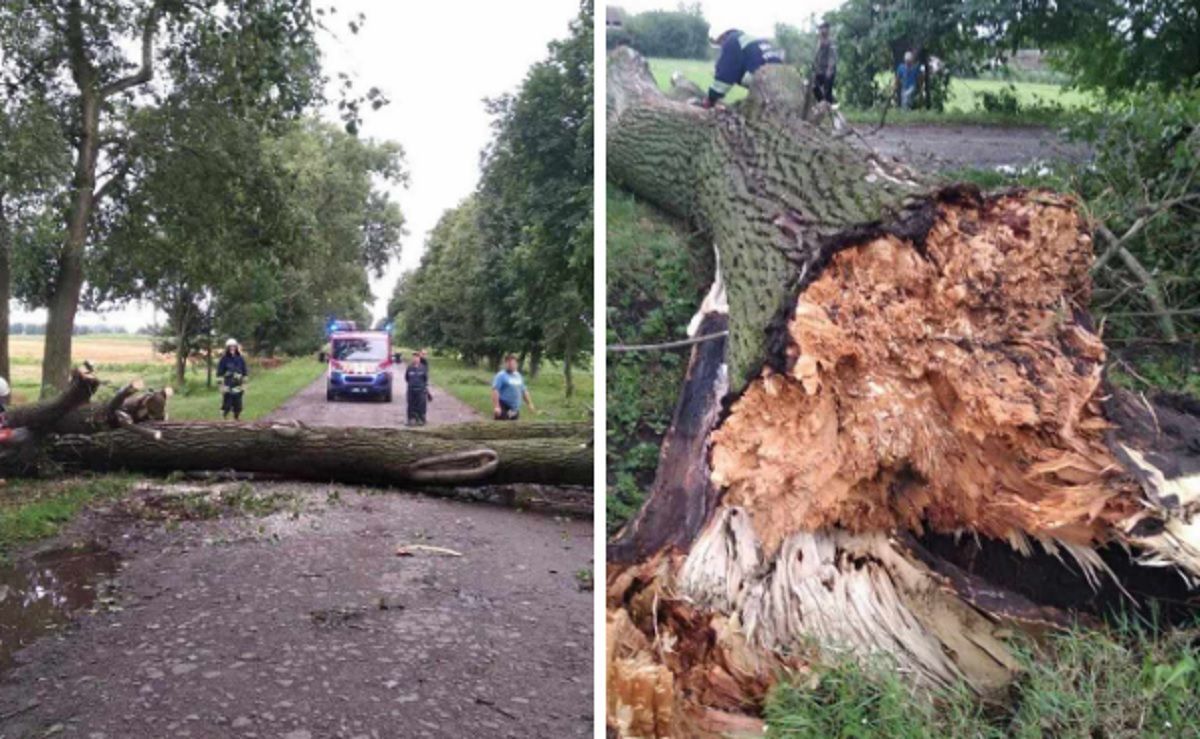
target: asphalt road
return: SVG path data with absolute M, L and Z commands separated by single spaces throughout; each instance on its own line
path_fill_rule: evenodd
M 1064 141 L 1056 131 L 1048 128 L 963 125 L 890 125 L 865 137 L 869 144 L 882 154 L 897 157 L 915 167 L 926 171 L 970 168 L 993 169 L 1000 167 L 1021 168 L 1053 160 L 1084 161 L 1089 155 L 1088 148 L 1079 144 Z M 855 128 L 865 133 L 874 127 L 869 124 L 858 124 Z
M 94 541 L 120 555 L 122 566 L 93 613 L 78 614 L 74 623 L 16 653 L 17 665 L 0 676 L 0 737 L 81 737 L 89 739 L 156 739 L 160 737 L 264 737 L 292 739 L 424 737 L 570 737 L 592 735 L 592 592 L 581 588 L 577 573 L 593 568 L 591 521 L 561 519 L 485 505 L 328 485 L 268 483 L 254 485 L 257 496 L 285 496 L 282 509 L 267 516 L 225 515 L 215 519 L 147 520 L 136 502 L 191 492 L 197 487 L 153 482 L 129 501 L 87 514 L 57 542 Z M 462 554 L 457 557 L 413 547 L 411 556 L 396 556 L 399 545 L 442 546 Z
M 293 420 L 312 425 L 376 427 L 404 427 L 407 418 L 405 397 L 407 388 L 401 370 L 397 369 L 393 391 L 394 400 L 390 403 L 374 400 L 360 399 L 326 400 L 326 379 L 324 375 L 294 396 L 265 418 L 270 421 Z M 481 416 L 473 409 L 442 390 L 434 384 L 431 389 L 435 399 L 427 405 L 427 425 L 437 425 L 480 420 Z M 436 382 L 436 367 L 432 376 Z

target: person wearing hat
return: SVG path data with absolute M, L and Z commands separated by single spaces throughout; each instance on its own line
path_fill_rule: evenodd
M 827 102 L 831 105 L 835 103 L 834 97 L 832 92 L 836 73 L 837 57 L 837 51 L 830 34 L 830 26 L 828 22 L 823 20 L 818 26 L 818 45 L 814 62 L 813 73 L 813 93 L 815 100 Z
M 784 62 L 784 52 L 774 47 L 771 41 L 753 36 L 736 29 L 729 29 L 712 41 L 713 45 L 721 50 L 716 63 L 714 79 L 702 104 L 705 108 L 712 108 L 737 84 L 748 85 L 751 75 L 764 65 Z
M 224 352 L 218 364 L 216 374 L 221 382 L 222 404 L 222 415 L 224 419 L 232 412 L 236 421 L 239 419 L 243 408 L 244 381 L 248 375 L 248 368 L 237 341 L 230 337 L 226 343 Z

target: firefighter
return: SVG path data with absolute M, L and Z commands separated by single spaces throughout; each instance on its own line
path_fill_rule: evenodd
M 419 351 L 414 351 L 405 372 L 405 378 L 407 389 L 407 426 L 422 426 L 426 424 L 426 411 L 427 401 L 433 398 L 428 386 L 429 372 L 427 363 L 422 356 L 423 352 Z
M 784 62 L 784 52 L 774 47 L 769 40 L 755 37 L 734 28 L 723 33 L 712 42 L 720 51 L 715 70 L 715 78 L 702 105 L 706 108 L 714 107 L 736 84 L 748 86 L 751 75 L 764 65 Z
M 248 368 L 237 341 L 233 338 L 229 338 L 226 343 L 224 353 L 219 361 L 216 373 L 221 383 L 220 387 L 222 395 L 222 418 L 228 418 L 229 413 L 233 413 L 235 420 L 239 420 L 243 407 L 244 383 L 248 375 Z

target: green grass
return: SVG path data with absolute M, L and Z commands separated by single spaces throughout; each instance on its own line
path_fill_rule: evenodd
M 128 493 L 135 478 L 122 475 L 104 475 L 52 480 L 8 480 L 0 489 L 0 556 L 6 556 L 19 545 L 54 535 L 86 505 L 94 501 L 118 498 Z
M 325 369 L 325 365 L 318 362 L 312 357 L 287 358 L 279 367 L 264 369 L 251 358 L 250 375 L 246 386 L 242 420 L 250 421 L 258 419 L 276 409 L 296 393 L 316 380 Z M 196 372 L 190 373 L 186 388 L 171 399 L 168 408 L 171 420 L 195 420 L 220 418 L 221 399 L 217 387 L 206 388 L 203 367 Z
M 887 736 L 891 739 L 921 739 L 946 736 L 987 739 L 1009 737 L 1103 738 L 1196 736 L 1200 716 L 1200 666 L 1195 645 L 1200 633 L 1195 627 L 1154 634 L 1142 627 L 1126 625 L 1109 630 L 1082 630 L 1051 636 L 1042 646 L 1022 645 L 1018 649 L 1022 670 L 1003 704 L 984 704 L 964 688 L 936 692 L 932 699 L 913 692 L 912 681 L 882 663 L 862 666 L 846 662 L 818 668 L 808 681 L 780 684 L 768 698 L 765 714 L 769 737 L 792 738 Z
M 611 185 L 607 192 L 607 319 L 609 344 L 655 343 L 685 337 L 687 325 L 712 280 L 711 248 L 691 241 L 686 228 Z M 608 480 L 607 527 L 613 532 L 638 509 L 654 475 L 662 437 L 668 426 L 686 370 L 689 351 L 667 351 L 610 354 L 608 359 L 606 467 Z
M 523 408 L 521 418 L 525 420 L 556 421 L 591 421 L 593 406 L 593 377 L 591 370 L 573 368 L 575 395 L 569 399 L 565 397 L 565 380 L 559 363 L 545 362 L 536 378 L 531 378 L 526 372 L 524 379 L 538 412 L 534 415 Z M 495 373 L 485 367 L 467 364 L 455 357 L 435 354 L 430 359 L 430 379 L 434 385 L 470 406 L 486 418 L 492 418 L 491 385 Z M 411 349 L 396 348 L 407 356 Z
M 892 124 L 999 125 L 1043 125 L 1057 122 L 1060 117 L 1040 109 L 1015 115 L 991 112 L 982 109 L 981 97 L 982 93 L 996 93 L 1009 86 L 1009 82 L 996 79 L 968 79 L 952 78 L 945 112 L 921 110 L 903 111 L 894 108 L 888 112 L 887 121 Z M 1056 103 L 1066 113 L 1090 109 L 1098 105 L 1094 97 L 1081 91 L 1066 89 L 1056 84 L 1018 81 L 1013 83 L 1018 101 L 1024 108 Z M 670 86 L 670 77 L 676 70 L 706 90 L 713 80 L 713 62 L 703 60 L 651 58 L 649 62 L 651 71 L 660 87 L 665 90 Z M 875 123 L 879 121 L 881 111 L 849 109 L 843 106 L 842 113 L 853 123 Z M 746 90 L 738 85 L 725 99 L 730 103 L 745 98 Z M 891 79 L 885 75 L 880 78 L 880 85 L 886 87 Z
M 173 387 L 176 393 L 169 402 L 168 409 L 171 420 L 198 420 L 219 418 L 221 401 L 215 378 L 212 388 L 206 387 L 206 370 L 202 365 L 189 368 L 185 384 L 181 387 L 175 380 L 172 366 L 160 362 L 124 363 L 98 361 L 94 365 L 99 376 L 105 383 L 94 400 L 98 402 L 111 395 L 114 389 L 136 378 L 141 378 L 150 388 Z M 318 378 L 325 368 L 312 357 L 288 358 L 279 366 L 266 369 L 254 358 L 250 357 L 250 378 L 246 388 L 242 420 L 255 420 L 273 411 L 294 394 Z M 13 381 L 14 403 L 32 402 L 38 395 L 40 364 L 28 366 L 29 358 L 23 358 Z

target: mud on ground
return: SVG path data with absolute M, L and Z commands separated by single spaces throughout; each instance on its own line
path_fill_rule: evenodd
M 282 483 L 169 484 L 147 481 L 126 501 L 91 511 L 39 551 L 75 544 L 98 544 L 121 557 L 116 576 L 90 610 L 15 654 L 16 665 L 0 673 L 0 737 L 55 736 L 102 737 L 446 737 L 455 736 L 562 737 L 592 734 L 592 523 L 408 494 L 336 486 Z M 463 554 L 459 557 L 410 545 L 440 546 Z M 395 554 L 405 544 L 410 556 Z

